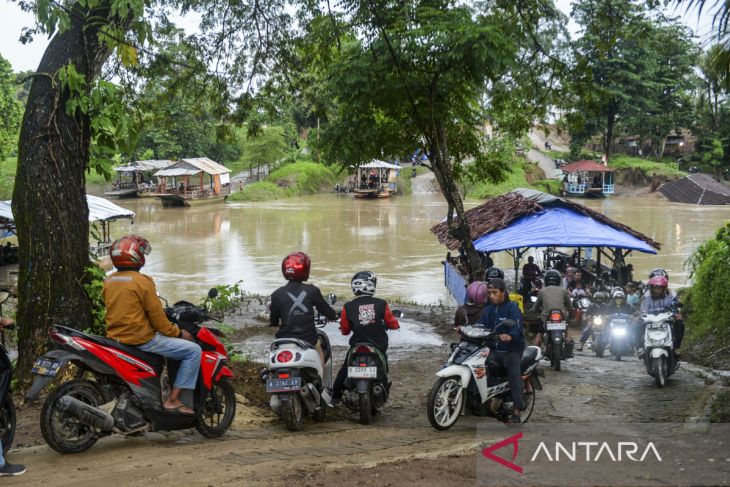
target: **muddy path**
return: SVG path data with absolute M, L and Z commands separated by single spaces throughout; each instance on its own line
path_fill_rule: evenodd
M 402 485 L 439 485 L 475 482 L 475 457 L 480 443 L 488 439 L 476 436 L 476 424 L 493 419 L 464 417 L 449 431 L 437 432 L 428 425 L 425 403 L 434 375 L 448 355 L 448 344 L 458 338 L 444 326 L 450 310 L 409 312 L 402 335 L 391 335 L 393 389 L 390 401 L 369 427 L 358 425 L 355 416 L 341 409 L 329 410 L 327 422 L 319 424 L 308 422 L 301 432 L 291 433 L 249 392 L 255 382 L 243 383 L 236 422 L 224 439 L 206 440 L 196 432 L 150 433 L 135 438 L 107 437 L 83 454 L 59 455 L 43 444 L 13 449 L 8 460 L 27 464 L 28 474 L 3 481 L 5 485 L 201 485 Z M 546 371 L 532 422 L 593 421 L 597 419 L 615 419 L 628 422 L 681 421 L 702 416 L 714 387 L 686 369 L 680 369 L 664 390 L 658 390 L 635 357 L 616 362 L 609 357 L 600 359 L 586 351 L 565 362 L 563 372 Z M 254 310 L 239 322 L 241 350 L 253 355 L 270 339 L 272 330 L 256 319 Z M 338 363 L 345 351 L 344 343 L 333 343 Z M 420 337 L 425 345 L 412 343 Z M 255 364 L 250 364 L 249 375 L 255 370 Z

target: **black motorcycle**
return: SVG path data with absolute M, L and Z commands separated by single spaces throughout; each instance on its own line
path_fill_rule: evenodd
M 390 382 L 388 378 L 388 366 L 386 356 L 371 343 L 367 342 L 359 342 L 352 345 L 347 355 L 348 374 L 343 387 L 343 403 L 353 412 L 359 412 L 361 425 L 371 424 L 372 418 L 387 402 L 390 390 Z M 404 315 L 400 310 L 392 310 L 393 315 L 399 318 Z
M 617 313 L 612 315 L 608 318 L 609 324 L 608 331 L 609 335 L 608 340 L 611 351 L 616 361 L 620 361 L 623 356 L 629 356 L 633 355 L 633 341 L 635 333 L 634 330 L 634 321 L 632 315 Z
M 5 329 L 13 329 L 15 325 L 11 325 L 0 330 L 0 339 L 2 344 L 0 346 L 0 439 L 2 442 L 3 455 L 5 455 L 11 446 L 14 438 L 16 427 L 16 412 L 11 392 L 11 386 L 13 371 L 12 363 L 5 345 Z M 0 317 L 2 314 L 2 305 L 12 296 L 11 292 L 5 289 L 0 289 Z
M 569 358 L 572 351 L 572 343 L 567 343 L 567 321 L 562 311 L 558 309 L 551 310 L 545 323 L 546 338 L 545 342 L 546 346 L 545 356 L 550 358 L 552 368 L 556 371 L 561 371 L 561 360 Z

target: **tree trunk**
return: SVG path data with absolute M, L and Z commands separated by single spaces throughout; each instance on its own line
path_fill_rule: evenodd
M 485 279 L 481 260 L 473 244 L 469 225 L 466 218 L 462 199 L 460 194 L 450 166 L 448 149 L 443 125 L 438 121 L 433 124 L 436 132 L 426 139 L 431 141 L 430 146 L 432 169 L 441 188 L 448 205 L 447 221 L 450 234 L 460 241 L 468 259 L 470 270 L 470 281 Z M 458 220 L 453 220 L 455 211 Z
M 659 149 L 658 151 L 657 160 L 660 161 L 662 160 L 666 145 L 667 136 L 662 136 L 658 142 Z
M 35 358 L 45 350 L 49 331 L 55 323 L 82 329 L 91 324 L 91 306 L 83 288 L 85 269 L 89 264 L 89 233 L 88 210 L 85 192 L 85 171 L 89 163 L 90 119 L 77 110 L 77 114 L 67 115 L 65 106 L 70 94 L 61 88 L 57 73 L 60 68 L 70 63 L 91 85 L 111 52 L 99 40 L 98 26 L 86 25 L 78 17 L 72 17 L 71 28 L 54 37 L 45 52 L 31 86 L 20 134 L 18 164 L 12 206 L 16 223 L 19 248 L 18 308 L 17 313 L 19 348 L 17 373 L 22 382 L 26 381 Z M 108 3 L 105 8 L 97 8 L 92 14 L 107 17 Z
M 611 149 L 614 129 L 615 121 L 615 113 L 610 112 L 607 117 L 606 132 L 604 142 L 604 153 L 606 157 L 606 164 L 609 160 L 611 155 Z

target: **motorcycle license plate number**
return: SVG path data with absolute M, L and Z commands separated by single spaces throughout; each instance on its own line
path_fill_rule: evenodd
M 551 323 L 549 321 L 546 325 L 546 329 L 549 331 L 561 330 L 565 330 L 567 327 L 566 323 L 562 322 L 558 323 Z
M 267 380 L 266 389 L 268 393 L 277 392 L 287 392 L 296 391 L 301 388 L 301 377 L 296 377 L 292 378 L 272 378 Z
M 35 363 L 32 369 L 32 373 L 44 376 L 55 377 L 59 370 L 61 365 L 61 362 L 52 359 L 38 358 Z
M 348 378 L 377 378 L 377 367 L 354 367 L 350 366 L 348 369 Z

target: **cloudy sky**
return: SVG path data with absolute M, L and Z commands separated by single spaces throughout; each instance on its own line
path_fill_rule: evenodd
M 15 71 L 26 70 L 34 70 L 38 65 L 49 40 L 43 38 L 36 38 L 30 45 L 23 45 L 18 41 L 23 27 L 34 25 L 32 15 L 23 12 L 18 5 L 7 0 L 0 0 L 0 41 L 0 55 L 9 60 Z M 668 13 L 681 16 L 682 20 L 702 39 L 706 39 L 711 27 L 711 15 L 705 12 L 700 19 L 694 11 L 685 14 L 681 11 L 674 12 L 671 8 Z M 557 7 L 569 15 L 571 0 L 557 0 Z M 577 31 L 576 25 L 571 21 L 568 28 L 573 32 Z

